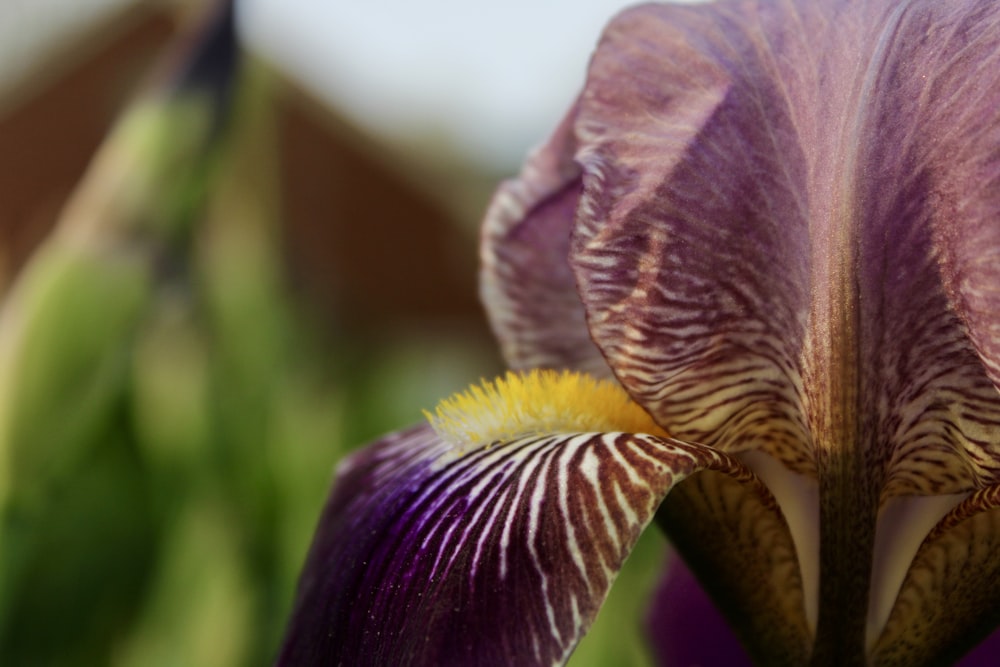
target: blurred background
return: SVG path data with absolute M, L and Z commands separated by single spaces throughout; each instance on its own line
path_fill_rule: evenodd
M 476 295 L 477 226 L 496 182 L 515 174 L 527 152 L 550 132 L 582 84 L 588 54 L 621 0 L 483 3 L 446 0 L 339 3 L 301 0 L 247 0 L 236 3 L 237 60 L 216 49 L 198 52 L 214 3 L 116 0 L 8 0 L 0 5 L 0 466 L 0 665 L 266 665 L 275 655 L 301 566 L 337 460 L 350 449 L 417 420 L 441 398 L 503 370 Z M 653 535 L 640 549 L 572 665 L 646 664 L 637 614 L 663 557 L 663 542 Z

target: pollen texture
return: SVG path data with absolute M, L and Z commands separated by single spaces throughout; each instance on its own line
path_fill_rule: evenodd
M 598 380 L 584 374 L 566 371 L 535 370 L 527 373 L 508 372 L 505 376 L 492 381 L 485 381 L 440 402 L 434 413 L 424 411 L 431 425 L 443 439 L 460 449 L 479 446 L 498 441 L 506 441 L 529 435 L 580 432 L 622 432 L 666 435 L 648 414 L 614 381 Z

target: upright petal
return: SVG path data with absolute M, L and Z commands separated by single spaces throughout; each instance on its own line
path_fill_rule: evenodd
M 870 301 L 862 315 L 881 328 L 881 337 L 870 358 L 887 389 L 878 400 L 890 407 L 880 415 L 895 445 L 891 461 L 892 490 L 943 492 L 981 488 L 1000 481 L 1000 276 L 1000 4 L 986 0 L 968 0 L 944 3 L 925 0 L 909 3 L 891 39 L 871 97 L 872 117 L 866 132 L 868 177 L 861 201 L 873 221 L 861 247 L 884 249 L 871 252 L 861 271 L 863 281 L 884 283 L 880 302 Z
M 591 622 L 627 555 L 668 491 L 684 477 L 703 469 L 716 470 L 767 495 L 752 473 L 736 460 L 707 448 L 649 434 L 553 432 L 495 440 L 491 414 L 483 417 L 486 438 L 466 437 L 465 419 L 450 412 L 444 433 L 424 426 L 390 436 L 350 459 L 342 468 L 306 565 L 280 664 L 423 665 L 546 665 L 563 664 Z M 493 407 L 532 411 L 546 419 L 563 406 L 541 400 L 527 405 Z M 563 385 L 545 380 L 542 396 L 558 394 Z M 483 406 L 497 397 L 488 391 L 470 399 Z M 637 419 L 655 428 L 635 405 Z
M 765 446 L 798 470 L 811 471 L 813 464 L 803 412 L 801 355 L 809 303 L 808 166 L 785 72 L 795 60 L 810 67 L 812 47 L 796 32 L 804 19 L 785 15 L 783 3 L 718 3 L 702 6 L 645 6 L 622 14 L 607 28 L 592 62 L 577 125 L 585 188 L 571 255 L 593 336 L 623 385 L 674 435 L 730 450 Z
M 585 186 L 571 255 L 593 336 L 623 384 L 675 435 L 729 449 L 763 447 L 799 471 L 813 468 L 810 443 L 829 448 L 817 435 L 846 400 L 861 405 L 856 422 L 871 421 L 864 445 L 893 481 L 890 492 L 953 492 L 995 482 L 998 371 L 999 293 L 993 286 L 1000 231 L 997 224 L 1000 124 L 1000 33 L 995 2 L 718 3 L 694 7 L 645 7 L 623 14 L 608 28 L 592 64 L 575 125 Z
M 579 370 L 600 377 L 610 376 L 610 370 L 588 334 L 583 307 L 569 262 L 570 238 L 582 189 L 580 167 L 572 160 L 577 145 L 572 132 L 576 117 L 575 106 L 556 130 L 550 140 L 530 158 L 518 178 L 503 184 L 493 198 L 482 229 L 480 290 L 483 303 L 508 365 L 515 369 L 550 368 Z
M 697 6 L 648 6 L 624 13 L 609 26 L 595 55 L 577 113 L 576 136 L 584 186 L 570 253 L 593 338 L 621 383 L 672 435 L 729 451 L 761 448 L 792 469 L 818 477 L 821 502 L 821 607 L 815 661 L 852 661 L 861 654 L 876 523 L 881 503 L 893 495 L 961 493 L 1000 482 L 1000 397 L 998 393 L 996 257 L 1000 116 L 1000 5 L 985 0 L 872 2 L 719 2 Z

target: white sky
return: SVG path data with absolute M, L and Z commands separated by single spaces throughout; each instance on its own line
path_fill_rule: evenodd
M 251 48 L 290 73 L 366 129 L 388 137 L 420 133 L 440 136 L 467 158 L 508 169 L 520 162 L 529 148 L 543 140 L 570 103 L 582 83 L 587 60 L 605 22 L 629 0 L 419 0 L 240 0 L 240 27 Z M 91 19 L 135 0 L 0 0 L 0 91 L 8 80 L 30 71 L 32 62 L 44 56 L 47 47 L 61 36 L 86 29 Z
M 328 0 L 244 0 L 242 27 L 256 49 L 296 74 L 364 126 L 389 136 L 416 131 L 438 133 L 475 159 L 506 165 L 519 164 L 528 149 L 543 139 L 565 111 L 581 85 L 588 57 L 607 19 L 629 2 L 625 0 L 579 0 L 554 3 L 540 0 L 381 0 L 332 2 Z

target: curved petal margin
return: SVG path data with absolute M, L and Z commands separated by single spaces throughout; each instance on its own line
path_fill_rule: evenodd
M 622 564 L 672 486 L 691 473 L 705 469 L 715 469 L 743 482 L 756 482 L 753 473 L 733 458 L 704 447 L 652 435 L 613 433 L 569 433 L 534 435 L 455 448 L 427 425 L 391 435 L 346 461 L 322 518 L 301 582 L 295 608 L 279 665 L 343 664 L 358 665 L 562 665 L 592 622 Z
M 576 126 L 584 186 L 570 255 L 593 338 L 621 383 L 664 429 L 681 439 L 706 443 L 729 452 L 762 448 L 799 472 L 815 474 L 804 411 L 802 354 L 809 303 L 810 236 L 806 176 L 809 170 L 780 72 L 773 71 L 775 61 L 808 62 L 808 50 L 774 55 L 764 37 L 767 24 L 785 25 L 774 3 L 715 3 L 694 6 L 648 5 L 625 11 L 609 25 L 592 60 Z M 781 45 L 798 48 L 793 33 Z
M 758 478 L 743 482 L 714 470 L 707 470 L 684 481 L 665 499 L 657 513 L 656 521 L 696 577 L 705 593 L 713 600 L 754 663 L 771 667 L 797 667 L 808 663 L 814 639 L 815 624 L 809 621 L 798 554 L 783 513 L 779 510 L 774 497 Z M 699 664 L 739 664 L 714 661 L 710 654 L 701 656 Z M 677 640 L 660 637 L 658 643 L 662 647 Z M 726 635 L 719 635 L 718 649 L 724 644 Z M 661 628 L 660 632 L 669 633 L 669 628 Z
M 940 521 L 921 545 L 906 576 L 884 630 L 873 646 L 871 663 L 882 666 L 904 665 L 908 667 L 953 664 L 972 647 L 986 638 L 1000 623 L 1000 485 L 974 492 Z
M 580 167 L 572 160 L 577 146 L 571 130 L 576 117 L 575 107 L 568 114 L 549 140 L 530 157 L 518 178 L 505 182 L 493 197 L 482 228 L 480 287 L 481 298 L 505 359 L 512 369 L 551 368 L 580 370 L 598 377 L 611 377 L 610 369 L 588 333 L 583 306 L 569 262 L 570 241 L 582 188 Z

